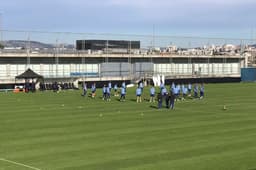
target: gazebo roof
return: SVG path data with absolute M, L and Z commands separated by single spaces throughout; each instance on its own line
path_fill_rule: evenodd
M 42 78 L 44 77 L 36 73 L 32 70 L 29 68 L 25 71 L 25 72 L 15 77 L 17 79 L 29 79 L 38 78 Z

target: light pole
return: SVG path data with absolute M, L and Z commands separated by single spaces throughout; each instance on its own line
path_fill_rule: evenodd
M 0 42 L 3 46 L 3 18 L 2 20 L 3 16 L 2 18 L 3 13 L 4 12 L 0 11 L 0 32 L 1 30 L 0 37 L 1 35 L 0 40 Z
M 153 32 L 152 43 L 152 47 L 154 51 L 155 45 L 155 24 L 153 24 Z
M 30 37 L 30 33 L 28 32 L 27 42 L 26 45 L 27 59 L 27 69 L 30 68 L 30 56 L 31 48 Z

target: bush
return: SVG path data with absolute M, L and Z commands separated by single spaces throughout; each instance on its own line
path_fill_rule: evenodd
M 3 49 L 4 47 L 4 45 L 0 43 L 0 49 Z

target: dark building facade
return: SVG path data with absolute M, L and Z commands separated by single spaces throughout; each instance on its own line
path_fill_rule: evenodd
M 109 49 L 140 49 L 140 41 L 135 41 L 117 40 L 77 40 L 76 43 L 76 49 L 79 50 L 103 50 L 108 48 Z

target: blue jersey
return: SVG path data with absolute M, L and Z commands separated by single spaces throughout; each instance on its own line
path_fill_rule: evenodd
M 136 91 L 136 95 L 141 95 L 142 91 L 141 88 L 137 88 Z
M 114 86 L 115 91 L 116 90 L 118 89 L 117 84 L 114 85 Z
M 171 87 L 172 91 L 175 87 L 175 83 L 172 83 Z
M 184 83 L 183 85 L 182 83 L 181 88 L 182 92 L 185 87 Z
M 102 92 L 105 93 L 106 93 L 106 89 L 105 85 L 102 89 Z
M 143 88 L 143 84 L 142 81 L 139 85 L 140 88 Z
M 121 89 L 121 94 L 125 95 L 123 94 L 127 93 L 125 92 L 125 88 L 123 86 Z
M 110 94 L 110 87 L 106 87 L 106 93 L 109 94 Z
M 192 85 L 190 84 L 188 84 L 188 90 L 191 90 L 192 89 Z
M 150 92 L 151 95 L 155 95 L 155 88 L 153 87 L 151 87 Z
M 122 85 L 123 88 L 127 87 L 126 86 L 125 82 L 123 82 Z
M 178 84 L 176 88 L 177 88 L 179 93 L 180 93 L 181 89 L 180 85 Z
M 164 83 L 161 83 L 160 85 L 160 89 L 166 88 L 164 86 Z
M 198 92 L 198 85 L 195 85 L 194 88 L 194 92 Z
M 184 94 L 187 94 L 187 90 L 188 92 L 187 88 L 184 87 L 182 90 L 183 95 Z
M 164 87 L 161 92 L 162 95 L 166 95 L 167 91 L 168 90 Z
M 179 93 L 179 91 L 178 87 L 175 87 L 173 93 L 176 95 L 180 94 Z
M 200 92 L 204 92 L 204 86 L 202 86 L 201 85 Z
M 86 92 L 87 90 L 87 85 L 85 84 L 84 83 L 83 88 Z
M 96 91 L 96 86 L 94 85 L 91 86 L 91 91 L 94 92 Z

